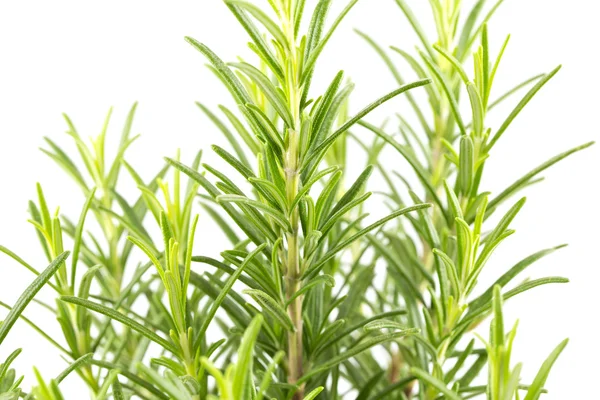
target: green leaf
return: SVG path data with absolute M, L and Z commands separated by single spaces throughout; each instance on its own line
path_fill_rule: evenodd
M 449 215 L 445 212 L 446 208 L 439 197 L 436 190 L 431 182 L 431 174 L 423 168 L 415 156 L 405 147 L 401 145 L 393 138 L 382 130 L 371 124 L 361 121 L 359 124 L 371 131 L 391 145 L 396 149 L 411 166 L 417 175 L 422 184 L 424 185 L 427 192 L 431 197 L 437 206 L 442 210 L 443 210 L 447 221 L 451 221 Z
M 10 330 L 21 314 L 27 306 L 39 291 L 52 277 L 64 263 L 70 254 L 68 251 L 59 255 L 45 270 L 40 273 L 21 295 L 0 326 L 0 345 L 4 341 Z
M 241 161 L 245 166 L 250 167 L 250 163 L 246 157 L 244 151 L 240 145 L 238 138 L 236 138 L 222 121 L 204 105 L 198 102 L 195 103 L 200 109 L 223 134 L 227 140 L 233 148 L 236 154 Z
M 532 264 L 542 258 L 562 248 L 566 247 L 566 245 L 562 245 L 539 251 L 525 258 L 513 266 L 492 284 L 489 289 L 476 299 L 470 302 L 469 308 L 476 309 L 480 307 L 491 299 L 494 287 L 497 286 L 503 287 L 515 278 L 519 274 Z
M 117 377 L 115 375 L 115 377 L 112 384 L 112 391 L 113 399 L 116 400 L 125 400 L 125 396 L 123 392 L 123 388 Z
M 406 310 L 396 310 L 375 315 L 371 317 L 355 323 L 344 330 L 334 337 L 330 339 L 326 342 L 321 343 L 316 350 L 315 354 L 319 355 L 320 350 L 325 350 L 329 349 L 333 346 L 338 342 L 372 322 L 384 319 L 398 316 L 407 314 Z M 338 320 L 331 325 L 338 323 L 339 324 L 338 328 L 342 326 L 343 324 L 342 320 Z
M 438 82 L 441 86 L 449 102 L 452 113 L 455 119 L 460 130 L 461 135 L 467 135 L 466 128 L 461 116 L 457 100 L 449 84 L 442 74 L 438 67 L 424 54 L 420 53 L 428 68 L 433 74 Z
M 349 189 L 348 189 L 330 212 L 328 218 L 332 216 L 337 212 L 343 208 L 352 201 L 359 195 L 363 193 L 367 182 L 373 170 L 373 166 L 369 165 L 359 176 Z
M 156 388 L 153 384 L 139 377 L 137 373 L 133 373 L 127 370 L 120 370 L 119 367 L 112 363 L 101 360 L 91 359 L 90 363 L 101 368 L 112 370 L 118 370 L 121 375 L 138 385 L 149 391 L 158 398 L 164 400 L 169 400 L 169 397 Z
M 270 19 L 268 15 L 257 6 L 249 2 L 241 0 L 225 0 L 226 3 L 237 6 L 243 9 L 249 13 L 267 29 L 278 43 L 283 44 L 287 43 L 287 39 L 284 34 L 274 21 Z
M 309 291 L 309 290 L 315 286 L 323 284 L 330 287 L 335 287 L 335 280 L 332 276 L 323 274 L 316 277 L 307 282 L 295 293 L 287 300 L 285 306 L 289 306 L 293 301 L 295 299 L 303 295 Z
M 396 0 L 396 2 L 399 6 L 412 27 L 421 42 L 423 46 L 428 52 L 430 57 L 435 58 L 433 51 L 431 50 L 432 46 L 426 36 L 425 32 L 419 23 L 417 18 L 409 7 L 404 0 Z
M 250 325 L 245 331 L 238 352 L 238 357 L 232 382 L 233 392 L 233 399 L 241 399 L 243 398 L 242 394 L 247 390 L 247 385 L 252 385 L 252 378 L 253 352 L 255 347 L 255 343 L 261 328 L 263 321 L 262 315 L 257 315 L 252 321 Z
M 474 146 L 472 139 L 468 136 L 462 136 L 460 143 L 460 149 L 458 179 L 458 185 L 463 195 L 467 195 L 471 189 L 474 177 L 474 165 L 475 163 Z
M 4 362 L 4 363 L 0 364 L 0 384 L 2 384 L 9 370 L 9 368 L 12 363 L 19 355 L 22 351 L 22 349 L 17 349 L 10 354 Z M 0 387 L 0 391 L 1 393 L 1 389 Z
M 469 82 L 469 79 L 466 73 L 459 60 L 456 59 L 453 55 L 449 53 L 438 45 L 433 45 L 433 48 L 445 58 L 455 69 L 459 75 L 462 80 L 464 84 L 468 86 Z
M 322 387 L 318 387 L 310 392 L 304 396 L 303 400 L 312 400 L 316 398 L 324 389 L 324 387 L 320 386 Z
M 127 326 L 152 341 L 158 344 L 165 349 L 175 354 L 179 354 L 179 349 L 172 343 L 159 336 L 154 332 L 145 326 L 137 322 L 123 314 L 117 311 L 94 302 L 76 297 L 70 296 L 61 296 L 59 300 L 86 308 L 104 315 Z
M 292 212 L 296 207 L 303 197 L 308 194 L 308 193 L 314 184 L 327 175 L 332 173 L 336 173 L 341 169 L 337 166 L 332 166 L 315 174 L 309 181 L 302 185 L 302 188 L 298 192 L 296 197 L 290 206 L 288 212 Z
M 253 154 L 257 154 L 260 152 L 260 148 L 254 139 L 240 120 L 227 108 L 221 105 L 220 104 L 219 108 L 225 115 L 231 124 L 236 130 L 240 137 L 241 137 Z
M 367 234 L 383 225 L 389 221 L 410 212 L 417 211 L 432 206 L 429 204 L 420 204 L 401 209 L 379 220 L 354 234 L 349 238 L 341 242 L 329 251 L 316 263 L 303 273 L 302 278 L 310 277 L 318 273 L 323 266 L 338 253 L 344 249 L 349 245 Z
M 167 370 L 164 377 L 162 376 L 156 371 L 148 367 L 141 363 L 137 363 L 136 369 L 145 375 L 157 386 L 168 395 L 168 399 L 179 400 L 193 400 L 192 396 L 191 396 L 181 380 Z
M 55 378 L 56 382 L 59 384 L 72 372 L 89 363 L 93 356 L 93 353 L 89 353 L 82 356 L 74 361 L 64 370 Z
M 217 297 L 216 297 L 209 310 L 204 317 L 202 324 L 198 332 L 198 337 L 203 338 L 210 324 L 210 323 L 236 281 L 249 263 L 267 246 L 263 243 L 250 253 L 249 253 L 240 266 L 227 280 L 224 286 Z
M 284 230 L 291 232 L 292 228 L 288 220 L 283 213 L 259 201 L 253 200 L 243 196 L 233 195 L 221 195 L 216 198 L 219 203 L 240 203 L 245 204 L 255 209 L 264 213 L 275 220 Z
M 404 325 L 394 321 L 388 320 L 377 320 L 369 323 L 364 326 L 364 329 L 366 332 L 379 331 L 383 329 L 401 330 L 405 330 L 406 328 Z
M 484 108 L 483 101 L 475 85 L 469 82 L 467 85 L 467 89 L 469 96 L 472 112 L 473 129 L 476 137 L 483 137 L 484 125 L 485 113 Z
M 257 53 L 266 64 L 267 64 L 278 79 L 282 80 L 284 76 L 282 68 L 278 63 L 275 57 L 270 50 L 267 44 L 264 40 L 261 34 L 250 20 L 240 8 L 235 5 L 226 3 L 228 7 L 252 39 Z
M 544 85 L 550 81 L 558 72 L 562 68 L 559 66 L 547 74 L 537 82 L 535 86 L 529 90 L 527 94 L 526 94 L 512 111 L 500 127 L 496 132 L 487 146 L 488 152 L 500 138 L 523 109 L 541 89 Z
M 534 380 L 530 386 L 524 399 L 525 400 L 538 400 L 543 391 L 543 387 L 546 381 L 552 367 L 555 362 L 568 343 L 568 339 L 566 339 L 558 345 L 544 362 Z
M 1 252 L 7 255 L 16 261 L 23 266 L 28 270 L 36 275 L 39 275 L 39 271 L 38 271 L 33 267 L 16 254 L 9 249 L 3 246 L 0 246 L 0 252 Z M 60 289 L 50 281 L 47 281 L 48 285 L 58 292 L 60 291 Z
M 514 183 L 489 202 L 488 206 L 489 214 L 500 204 L 524 186 L 540 173 L 565 158 L 577 152 L 592 146 L 596 142 L 589 142 L 587 143 L 569 150 L 554 157 L 532 170 Z
M 403 93 L 415 88 L 427 85 L 431 83 L 431 79 L 424 79 L 403 86 L 378 99 L 363 109 L 353 117 L 346 122 L 338 129 L 317 146 L 312 154 L 304 160 L 303 168 L 312 162 L 321 158 L 325 153 L 333 144 L 338 138 L 372 111 L 384 103 Z
M 256 400 L 261 400 L 264 398 L 265 394 L 271 383 L 274 374 L 279 364 L 285 355 L 285 351 L 281 351 L 276 353 L 271 362 L 266 369 L 258 391 Z
M 246 220 L 246 218 L 242 217 L 232 205 L 227 203 L 222 204 L 223 209 L 227 212 L 242 230 L 255 244 L 259 244 L 263 242 L 263 238 L 260 232 Z M 179 162 L 172 159 L 166 158 L 167 162 L 184 173 L 197 182 L 208 192 L 211 197 L 215 198 L 222 193 L 210 183 L 203 175 Z
M 503 298 L 506 300 L 517 295 L 521 293 L 542 285 L 557 283 L 569 283 L 569 279 L 562 277 L 547 277 L 545 278 L 541 278 L 525 282 L 511 290 L 510 290 L 503 295 Z
M 54 142 L 48 137 L 44 137 L 44 139 L 54 152 L 44 149 L 40 150 L 51 158 L 72 177 L 79 186 L 86 192 L 89 190 L 84 178 L 78 168 L 69 156 Z
M 378 345 L 404 337 L 418 333 L 419 329 L 407 329 L 403 331 L 380 335 L 363 341 L 340 352 L 340 354 L 332 358 L 321 364 L 315 366 L 299 379 L 297 383 L 301 384 L 308 381 L 312 377 L 324 371 L 326 371 L 347 360 L 358 355 L 364 351 Z
M 90 192 L 82 210 L 80 216 L 77 226 L 74 238 L 73 255 L 71 265 L 71 291 L 74 292 L 75 290 L 75 285 L 77 265 L 79 257 L 80 248 L 81 248 L 84 225 L 87 213 L 89 211 L 91 204 L 94 199 L 96 189 L 94 187 Z
M 539 74 L 522 82 L 506 92 L 488 105 L 488 111 L 494 108 L 515 93 L 521 89 L 545 76 L 545 74 Z
M 356 30 L 354 31 L 365 40 L 376 52 L 382 59 L 392 74 L 399 85 L 405 84 L 405 81 L 402 77 L 390 58 L 386 53 L 373 39 L 363 32 Z M 421 125 L 428 136 L 432 136 L 431 129 L 423 113 L 423 111 L 411 93 L 407 93 L 406 96 L 414 111 L 418 118 Z M 420 75 L 418 76 L 423 78 L 426 76 Z
M 344 9 L 340 13 L 327 32 L 318 43 L 315 42 L 311 44 L 310 52 L 308 53 L 308 57 L 305 61 L 304 70 L 300 82 L 303 83 L 310 79 L 315 65 L 318 58 L 335 31 L 344 18 L 359 0 L 350 0 Z
M 235 75 L 219 57 L 203 44 L 190 37 L 186 37 L 185 40 L 204 55 L 206 56 L 220 76 L 224 81 L 238 103 L 243 104 L 250 103 L 251 99 L 246 91 L 244 87 Z
M 463 56 L 467 54 L 468 50 L 469 39 L 471 38 L 471 34 L 479 16 L 487 0 L 478 0 L 472 8 L 467 17 L 463 26 L 461 33 L 459 37 L 459 42 L 457 48 L 458 59 L 463 59 Z
M 252 297 L 263 309 L 265 311 L 275 318 L 284 328 L 291 332 L 295 332 L 295 328 L 292 321 L 282 305 L 266 293 L 260 290 L 251 289 L 247 289 L 242 292 Z
M 432 376 L 428 373 L 418 368 L 414 367 L 410 369 L 411 374 L 415 375 L 418 379 L 424 383 L 433 387 L 442 394 L 449 400 L 462 400 L 460 396 L 446 386 L 444 382 Z
M 267 76 L 266 76 L 259 70 L 253 66 L 247 63 L 231 63 L 230 65 L 238 69 L 248 76 L 261 90 L 288 127 L 294 128 L 294 122 L 287 103 L 285 99 L 273 84 Z

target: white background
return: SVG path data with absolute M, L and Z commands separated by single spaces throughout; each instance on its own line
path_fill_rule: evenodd
M 182 39 L 186 34 L 205 42 L 228 61 L 245 50 L 246 37 L 221 1 L 110 1 L 96 2 L 54 0 L 40 1 L 0 2 L 0 241 L 40 269 L 45 265 L 26 212 L 27 201 L 35 196 L 35 181 L 42 182 L 52 205 L 75 217 L 83 200 L 78 190 L 38 149 L 46 135 L 63 144 L 68 143 L 61 114 L 67 111 L 84 137 L 98 134 L 107 108 L 115 106 L 110 133 L 117 138 L 127 109 L 135 101 L 140 101 L 134 132 L 144 134 L 127 157 L 147 178 L 160 167 L 161 157 L 183 148 L 183 157 L 222 139 L 192 103 L 198 99 L 212 106 L 229 100 L 216 78 L 204 66 L 205 60 Z M 518 231 L 500 250 L 487 271 L 490 280 L 520 259 L 542 248 L 569 242 L 570 246 L 530 269 L 533 276 L 566 275 L 573 281 L 568 285 L 540 288 L 508 303 L 508 320 L 521 319 L 514 360 L 525 362 L 524 379 L 529 381 L 547 354 L 565 336 L 572 340 L 550 376 L 547 399 L 591 399 L 599 396 L 593 388 L 600 372 L 597 321 L 599 265 L 597 253 L 599 217 L 598 179 L 600 147 L 596 146 L 546 172 L 547 181 L 528 190 L 528 203 L 513 225 Z M 600 111 L 598 69 L 598 10 L 595 1 L 507 0 L 489 29 L 495 45 L 509 32 L 513 36 L 497 81 L 497 94 L 528 77 L 563 63 L 564 68 L 530 105 L 494 149 L 485 187 L 497 193 L 524 173 L 558 152 L 598 137 L 598 116 Z M 322 84 L 343 68 L 357 85 L 352 100 L 354 110 L 395 87 L 390 75 L 366 45 L 352 31 L 353 27 L 363 29 L 384 45 L 392 44 L 410 50 L 415 43 L 411 30 L 392 0 L 362 0 L 342 25 L 319 65 Z M 1 360 L 15 347 L 26 348 L 15 365 L 31 384 L 30 366 L 36 364 L 47 378 L 54 376 L 66 365 L 54 350 L 20 321 L 0 350 Z M 3 255 L 0 259 L 0 300 L 13 304 L 32 276 Z M 208 221 L 200 233 L 197 253 L 213 253 L 225 245 L 212 236 Z M 55 321 L 33 306 L 25 313 L 58 335 Z M 406 104 L 392 101 L 370 120 L 377 123 L 382 115 L 405 111 Z M 67 380 L 64 387 L 69 399 L 86 397 L 76 379 Z M 388 158 L 385 165 L 408 173 L 408 167 L 395 157 Z M 415 11 L 427 16 L 427 1 L 413 0 Z M 500 107 L 493 121 L 498 122 L 510 109 Z

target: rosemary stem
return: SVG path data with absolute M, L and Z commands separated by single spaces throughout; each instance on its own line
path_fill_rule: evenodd
M 288 379 L 289 383 L 294 384 L 300 379 L 303 373 L 303 356 L 302 333 L 303 326 L 302 315 L 302 296 L 298 296 L 289 304 L 287 311 L 295 330 L 288 334 L 288 358 L 289 372 Z M 298 209 L 295 209 L 288 218 L 292 229 L 286 236 L 287 243 L 286 294 L 287 299 L 291 299 L 301 288 L 301 274 L 299 258 L 299 216 Z M 297 160 L 298 136 L 296 130 L 289 130 L 289 147 L 286 158 L 286 192 L 289 203 L 293 202 L 298 192 L 299 181 Z M 303 399 L 303 386 L 294 395 L 293 399 Z
M 298 194 L 299 186 L 299 164 L 300 122 L 302 90 L 299 84 L 299 64 L 296 49 L 296 39 L 294 31 L 295 10 L 295 1 L 290 1 L 285 8 L 284 18 L 282 18 L 282 27 L 287 39 L 288 49 L 287 56 L 292 67 L 286 71 L 286 91 L 288 96 L 289 108 L 293 118 L 293 126 L 287 130 L 288 144 L 284 162 L 287 204 L 292 204 Z M 301 287 L 300 247 L 299 227 L 299 212 L 297 207 L 289 213 L 291 231 L 286 233 L 287 250 L 286 265 L 286 300 L 294 298 L 286 308 L 295 330 L 288 333 L 288 383 L 295 385 L 302 376 L 304 371 L 303 348 L 303 329 L 302 310 L 303 296 L 294 297 Z M 301 385 L 293 396 L 292 400 L 301 400 L 304 396 L 304 385 Z

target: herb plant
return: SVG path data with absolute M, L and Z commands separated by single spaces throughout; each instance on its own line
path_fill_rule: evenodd
M 528 104 L 560 69 L 534 77 L 499 95 L 493 89 L 509 39 L 499 49 L 491 50 L 487 23 L 503 1 L 490 5 L 478 0 L 468 10 L 460 0 L 429 0 L 436 32 L 426 32 L 407 0 L 395 1 L 421 42 L 414 53 L 399 47 L 384 48 L 364 32 L 358 32 L 392 72 L 391 90 L 353 114 L 349 113 L 352 86 L 340 71 L 321 92 L 311 85 L 319 73 L 318 62 L 332 36 L 358 0 L 349 0 L 338 15 L 330 16 L 331 0 L 320 0 L 314 5 L 304 0 L 224 0 L 224 4 L 247 33 L 253 60 L 224 61 L 210 47 L 190 37 L 185 39 L 208 60 L 208 66 L 232 95 L 234 106 L 197 103 L 199 109 L 228 143 L 211 147 L 221 164 L 202 164 L 202 151 L 186 163 L 177 152 L 147 182 L 127 160 L 136 105 L 128 113 L 117 150 L 106 151 L 111 111 L 98 135 L 87 145 L 69 117 L 65 116 L 71 151 L 49 137 L 42 151 L 71 177 L 86 199 L 75 220 L 52 208 L 39 183 L 36 200 L 29 203 L 30 220 L 50 265 L 41 272 L 5 246 L 0 251 L 35 275 L 34 281 L 13 306 L 0 303 L 9 312 L 0 326 L 0 345 L 19 317 L 62 353 L 69 366 L 51 380 L 34 370 L 37 384 L 26 391 L 10 366 L 21 350 L 15 350 L 0 367 L 0 399 L 64 399 L 60 385 L 69 374 L 76 374 L 87 386 L 92 399 L 347 399 L 442 399 L 537 400 L 542 394 L 552 366 L 567 343 L 566 339 L 552 351 L 532 382 L 521 382 L 521 365 L 511 361 L 516 329 L 504 327 L 503 302 L 543 284 L 568 282 L 564 277 L 548 277 L 510 284 L 532 264 L 564 246 L 537 251 L 505 271 L 492 286 L 480 288 L 478 277 L 502 242 L 515 233 L 510 227 L 526 202 L 516 195 L 541 179 L 539 173 L 592 143 L 585 144 L 550 159 L 498 194 L 485 191 L 485 166 L 497 143 Z M 204 227 L 197 213 L 211 217 L 231 244 L 215 258 L 197 254 L 194 237 Z M 397 113 L 398 133 L 369 121 L 371 112 L 399 95 L 409 104 Z M 54 337 L 22 312 L 32 300 L 55 317 L 63 337 Z M 499 127 L 490 126 L 487 116 L 501 103 L 521 92 L 525 93 Z M 357 143 L 369 162 L 356 178 L 349 175 L 347 157 Z M 395 150 L 411 167 L 397 172 L 381 152 Z M 383 202 L 367 190 L 373 173 L 383 177 Z M 45 284 L 57 293 L 54 305 L 34 298 Z M 384 204 L 391 210 L 381 219 L 370 218 L 368 210 Z M 474 332 L 491 318 L 488 339 Z M 132 202 L 123 195 L 133 182 L 138 194 Z

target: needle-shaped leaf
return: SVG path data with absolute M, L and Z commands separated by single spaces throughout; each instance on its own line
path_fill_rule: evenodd
M 203 44 L 190 37 L 185 37 L 186 41 L 199 51 L 206 56 L 225 83 L 237 102 L 241 104 L 245 104 L 251 102 L 251 99 L 243 86 L 239 80 L 235 75 L 219 57 L 206 46 Z
M 72 372 L 77 370 L 81 367 L 88 364 L 93 357 L 93 353 L 89 353 L 82 356 L 74 361 L 64 370 L 55 378 L 56 382 L 59 384 Z
M 469 304 L 470 309 L 476 309 L 480 307 L 491 299 L 494 287 L 497 286 L 504 287 L 514 279 L 518 275 L 531 265 L 540 259 L 562 248 L 566 247 L 566 245 L 562 245 L 539 251 L 527 257 L 516 264 L 512 267 L 493 283 L 493 285 L 480 296 Z
M 494 108 L 515 93 L 521 89 L 536 81 L 545 76 L 545 74 L 538 74 L 520 83 L 509 90 L 488 105 L 488 111 Z
M 345 350 L 340 352 L 340 354 L 319 365 L 316 365 L 303 376 L 298 382 L 300 384 L 309 380 L 309 378 L 329 369 L 347 360 L 360 354 L 364 351 L 378 345 L 418 333 L 419 329 L 412 328 L 403 330 L 403 331 L 380 335 L 363 341 L 356 345 L 350 347 Z
M 488 215 L 500 204 L 524 186 L 533 179 L 540 173 L 567 157 L 577 152 L 592 146 L 595 142 L 590 142 L 574 148 L 555 156 L 529 172 L 515 182 L 490 201 L 488 205 Z
M 320 351 L 324 350 L 329 349 L 337 343 L 347 338 L 352 334 L 356 332 L 360 332 L 362 328 L 372 322 L 380 320 L 387 319 L 407 314 L 407 310 L 396 310 L 375 315 L 371 317 L 362 320 L 348 327 L 333 337 L 327 340 L 322 342 L 317 348 L 316 353 L 318 355 Z M 340 326 L 337 328 L 341 328 L 345 324 L 337 322 Z
M 215 198 L 221 194 L 219 190 L 215 187 L 200 173 L 173 159 L 166 158 L 167 162 L 184 173 L 197 182 L 209 193 L 211 197 Z M 248 236 L 255 243 L 262 243 L 262 235 L 258 232 L 256 228 L 249 224 L 247 220 L 239 214 L 231 204 L 223 203 L 222 206 L 225 211 L 229 214 L 236 223 Z
M 71 289 L 74 293 L 76 276 L 77 265 L 79 258 L 80 248 L 81 248 L 83 232 L 86 216 L 91 206 L 92 201 L 93 201 L 96 189 L 94 187 L 90 192 L 82 210 L 76 230 L 74 239 L 73 254 L 71 265 Z
M 285 310 L 282 305 L 266 293 L 260 290 L 249 289 L 244 291 L 244 293 L 250 296 L 262 307 L 264 311 L 271 315 L 276 320 L 287 330 L 293 332 L 295 331 L 295 327 L 293 323 Z
M 216 198 L 219 203 L 242 203 L 254 208 L 259 211 L 264 213 L 275 220 L 284 230 L 292 231 L 291 225 L 283 213 L 259 201 L 253 200 L 243 196 L 233 195 L 221 195 Z
M 221 120 L 207 107 L 201 103 L 197 102 L 195 103 L 200 109 L 211 121 L 223 134 L 227 140 L 233 148 L 236 154 L 241 162 L 249 168 L 250 164 L 238 140 Z
M 239 7 L 226 1 L 228 7 L 251 38 L 258 54 L 270 68 L 277 78 L 282 79 L 284 76 L 282 68 L 269 48 L 262 35 L 254 25 L 243 10 Z
M 265 74 L 252 65 L 243 62 L 241 63 L 232 63 L 230 65 L 246 74 L 257 86 L 259 86 L 263 93 L 288 127 L 294 127 L 294 122 L 285 98 L 281 94 Z
M 405 81 L 387 53 L 369 36 L 363 32 L 356 30 L 354 31 L 365 40 L 371 46 L 384 62 L 392 74 L 399 85 L 402 85 L 406 83 Z M 423 111 L 411 93 L 407 93 L 406 96 L 410 104 L 418 118 L 421 125 L 429 137 L 432 135 L 431 129 L 424 115 Z M 427 76 L 421 75 L 417 75 L 421 78 L 425 78 Z
M 103 360 L 91 359 L 93 360 L 88 361 L 93 365 L 97 366 L 104 369 L 114 370 L 118 370 L 121 375 L 143 388 L 147 390 L 155 396 L 160 399 L 164 400 L 168 400 L 170 398 L 158 389 L 151 383 L 146 380 L 141 378 L 138 373 L 133 373 L 127 370 L 119 369 L 117 365 Z
M 566 339 L 558 345 L 552 352 L 544 362 L 534 380 L 528 389 L 527 394 L 524 398 L 524 400 L 538 400 L 543 392 L 543 387 L 549 375 L 551 369 L 554 364 L 559 356 L 562 352 L 568 343 L 568 339 Z
M 286 302 L 285 307 L 292 303 L 294 299 L 303 295 L 310 291 L 310 289 L 318 285 L 325 285 L 329 287 L 335 287 L 335 280 L 332 276 L 323 274 L 316 277 L 305 283 L 302 288 L 292 295 Z
M 4 320 L 0 325 L 0 344 L 2 343 L 17 320 L 27 306 L 33 299 L 42 287 L 48 282 L 61 266 L 63 266 L 70 253 L 68 251 L 59 255 L 45 270 L 40 273 L 21 295 Z
M 263 318 L 262 315 L 257 315 L 252 321 L 249 326 L 245 331 L 238 352 L 238 357 L 234 375 L 232 380 L 233 396 L 234 399 L 239 399 L 243 398 L 242 393 L 246 391 L 250 386 L 253 386 L 252 380 L 253 360 L 253 352 L 255 347 L 255 343 L 263 322 Z
M 304 396 L 303 400 L 314 400 L 324 389 L 325 388 L 321 386 L 314 389 L 310 392 Z
M 418 368 L 411 368 L 411 374 L 416 376 L 420 380 L 424 383 L 433 387 L 449 400 L 462 400 L 460 396 L 446 386 L 444 382 L 432 376 L 428 373 Z
M 166 350 L 174 354 L 178 354 L 179 350 L 174 344 L 158 335 L 153 331 L 142 324 L 128 317 L 120 312 L 89 300 L 71 296 L 60 296 L 62 301 L 86 308 L 92 311 L 97 312 L 123 324 L 164 348 Z
M 371 175 L 373 170 L 373 166 L 369 165 L 359 176 L 349 189 L 348 189 L 330 212 L 329 217 L 333 215 L 344 207 L 358 196 L 364 193 L 364 189 L 368 180 Z
M 462 136 L 460 142 L 459 164 L 458 179 L 458 185 L 463 195 L 467 195 L 470 191 L 472 186 L 474 175 L 475 154 L 473 140 L 468 136 Z
M 319 172 L 312 177 L 309 181 L 302 185 L 302 187 L 299 191 L 291 205 L 289 209 L 290 212 L 293 211 L 303 197 L 309 192 L 313 185 L 327 175 L 338 172 L 340 168 L 336 166 L 332 166 Z
M 324 49 L 326 45 L 341 22 L 358 1 L 359 0 L 350 0 L 346 7 L 342 10 L 325 35 L 320 39 L 316 45 L 312 47 L 308 57 L 305 62 L 303 76 L 302 74 L 301 82 L 306 82 L 312 76 L 312 72 L 318 58 Z
M 559 66 L 548 73 L 535 84 L 527 93 L 516 106 L 498 129 L 488 144 L 487 149 L 491 149 L 525 107 L 533 98 L 558 72 L 562 68 Z
M 514 288 L 508 291 L 503 295 L 504 299 L 508 299 L 536 287 L 548 284 L 561 283 L 569 283 L 569 279 L 562 277 L 548 277 L 544 278 L 541 278 L 525 282 Z
M 428 194 L 440 208 L 441 210 L 445 210 L 446 208 L 439 197 L 436 190 L 431 182 L 431 176 L 429 172 L 425 170 L 413 154 L 405 147 L 400 144 L 392 137 L 379 128 L 362 120 L 359 124 L 371 131 L 391 145 L 396 149 L 411 166 L 424 186 Z M 450 221 L 450 216 L 445 212 L 446 221 Z
M 326 262 L 333 258 L 338 253 L 343 250 L 352 243 L 388 222 L 407 213 L 420 210 L 432 206 L 429 204 L 420 204 L 401 209 L 389 215 L 362 229 L 347 239 L 342 241 L 329 251 L 304 273 L 302 277 L 304 278 L 313 276 L 319 272 Z
M 308 165 L 312 161 L 320 159 L 324 154 L 333 144 L 338 138 L 372 111 L 384 103 L 409 90 L 419 87 L 427 85 L 432 82 L 430 79 L 424 79 L 403 86 L 375 101 L 363 109 L 353 117 L 346 122 L 313 150 L 314 152 L 305 160 L 304 165 Z
M 462 135 L 467 135 L 466 128 L 462 118 L 456 97 L 446 79 L 442 74 L 438 67 L 425 54 L 421 53 L 421 56 L 428 68 L 433 74 L 444 92 L 447 99 L 450 105 L 451 110 L 454 117 L 456 121 Z
M 4 384 L 4 379 L 9 370 L 10 366 L 12 363 L 19 355 L 22 351 L 22 349 L 18 349 L 14 351 L 13 351 L 1 365 L 0 363 L 0 384 Z M 4 390 L 1 391 L 4 392 Z
M 215 299 L 206 315 L 203 315 L 204 319 L 198 333 L 198 337 L 203 338 L 212 320 L 234 284 L 247 266 L 266 246 L 266 244 L 262 244 L 250 253 L 248 255 L 238 269 L 227 280 L 223 288 Z M 191 275 L 189 279 L 193 279 Z
M 287 39 L 284 34 L 274 21 L 261 9 L 257 6 L 247 1 L 239 0 L 225 0 L 226 3 L 237 6 L 245 10 L 250 14 L 265 27 L 277 42 L 281 44 L 287 43 Z
M 396 2 L 399 6 L 412 27 L 422 44 L 432 58 L 435 56 L 432 50 L 431 51 L 432 46 L 427 38 L 424 30 L 421 26 L 412 10 L 407 4 L 405 0 L 396 0 Z

